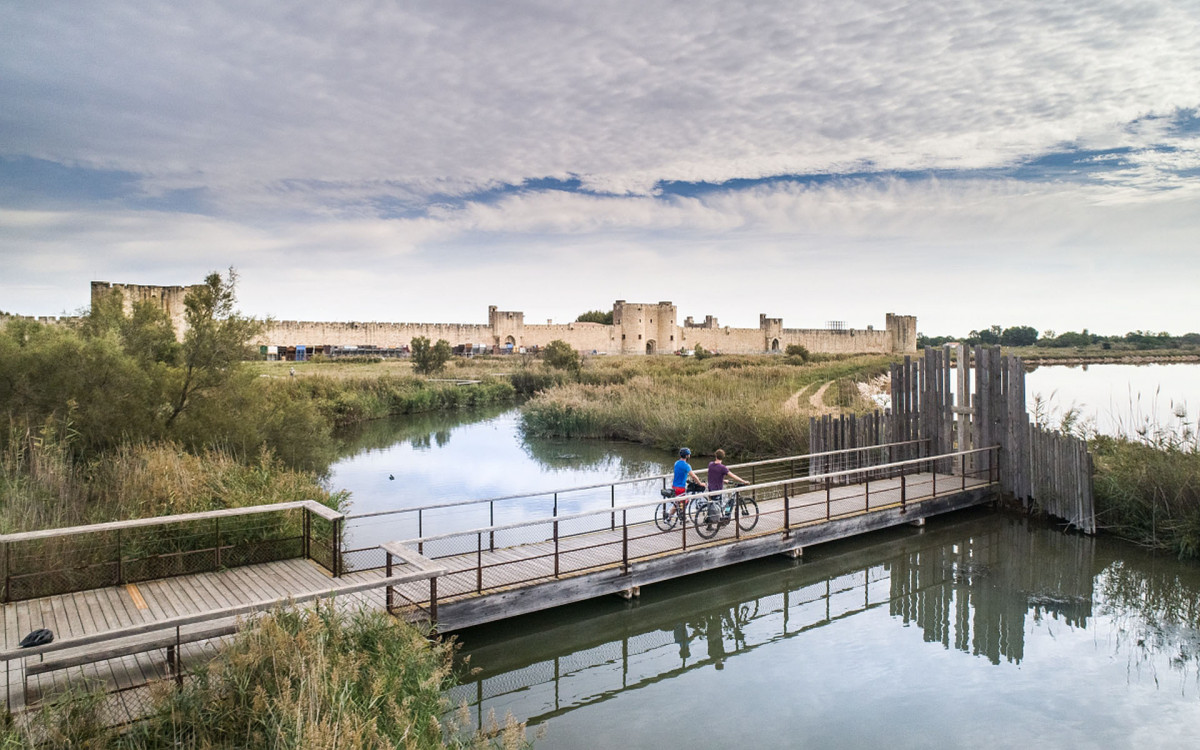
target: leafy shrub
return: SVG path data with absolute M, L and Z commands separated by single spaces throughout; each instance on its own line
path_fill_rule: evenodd
M 429 375 L 442 371 L 453 354 L 448 341 L 441 339 L 431 346 L 429 339 L 423 336 L 414 338 L 411 343 L 411 355 L 414 373 Z
M 552 368 L 563 370 L 576 374 L 582 369 L 582 360 L 578 352 L 566 342 L 557 339 L 550 342 L 543 351 L 543 361 Z

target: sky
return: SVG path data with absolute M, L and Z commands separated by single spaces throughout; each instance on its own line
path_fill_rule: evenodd
M 651 0 L 570 2 L 229 1 L 0 2 L 0 311 L 28 315 L 72 314 L 89 304 L 90 281 L 184 286 L 234 266 L 241 312 L 284 320 L 485 323 L 488 305 L 525 312 L 526 322 L 564 322 L 617 300 L 676 303 L 679 317 L 716 315 L 721 325 L 757 327 L 760 312 L 799 328 L 882 326 L 886 312 L 916 315 L 922 333 L 957 335 L 990 325 L 1101 332 L 1200 330 L 1200 0 L 870 2 Z

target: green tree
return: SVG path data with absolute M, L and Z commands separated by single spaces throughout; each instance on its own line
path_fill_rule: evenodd
M 1002 328 L 998 325 L 993 325 L 988 328 L 981 330 L 971 330 L 967 343 L 974 344 L 981 344 L 990 346 L 1000 344 L 1001 342 Z
M 582 314 L 577 317 L 576 322 L 590 322 L 611 325 L 613 324 L 613 311 L 604 312 L 599 310 L 591 310 Z
M 805 362 L 810 358 L 810 353 L 808 349 L 802 345 L 796 344 L 790 344 L 785 347 L 785 354 L 789 359 L 797 360 L 800 364 Z
M 189 290 L 184 300 L 186 331 L 181 351 L 181 368 L 174 384 L 166 424 L 169 428 L 199 394 L 214 390 L 230 380 L 241 361 L 252 355 L 248 341 L 263 330 L 263 322 L 243 316 L 235 310 L 237 274 L 231 266 L 224 278 L 216 272 L 207 275 L 203 284 Z
M 547 365 L 556 369 L 561 369 L 577 374 L 582 368 L 582 360 L 578 352 L 565 341 L 556 339 L 548 343 L 543 353 L 543 360 Z
M 1038 341 L 1038 331 L 1034 328 L 1030 326 L 1017 326 L 1004 329 L 1000 337 L 1000 344 L 1004 346 L 1032 346 Z
M 432 346 L 428 338 L 422 336 L 414 338 L 411 343 L 412 357 L 414 372 L 425 375 L 433 374 L 442 371 L 452 355 L 451 348 L 448 341 L 440 339 Z

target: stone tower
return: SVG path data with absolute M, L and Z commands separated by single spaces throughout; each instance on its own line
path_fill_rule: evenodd
M 194 287 L 174 286 L 159 286 L 113 283 L 94 280 L 91 284 L 91 303 L 93 307 L 103 298 L 116 291 L 122 295 L 124 315 L 128 316 L 132 313 L 134 304 L 148 302 L 165 312 L 172 324 L 178 340 L 182 341 L 187 328 L 184 302 L 187 292 Z
M 646 354 L 669 353 L 679 348 L 675 306 L 669 301 L 661 301 L 656 304 L 638 303 L 628 303 L 623 300 L 618 300 L 614 303 L 613 312 L 614 337 L 619 337 L 620 352 L 624 354 Z

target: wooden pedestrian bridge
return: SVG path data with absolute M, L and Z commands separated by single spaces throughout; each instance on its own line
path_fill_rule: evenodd
M 114 691 L 115 724 L 137 717 L 150 681 L 182 677 L 190 665 L 211 655 L 214 642 L 235 632 L 243 619 L 281 605 L 334 597 L 340 606 L 384 608 L 407 619 L 433 622 L 442 633 L 608 594 L 636 595 L 642 586 L 769 555 L 798 553 L 805 547 L 991 501 L 999 488 L 995 448 L 892 460 L 898 455 L 922 453 L 919 440 L 733 465 L 752 484 L 739 490 L 758 504 L 757 517 L 736 518 L 705 540 L 689 522 L 664 532 L 653 522 L 667 474 L 526 495 L 419 506 L 378 513 L 347 515 L 313 502 L 287 503 L 0 536 L 4 562 L 4 646 L 6 704 L 15 712 L 79 678 L 104 682 Z M 52 644 L 19 648 L 22 637 L 41 627 L 55 632 Z M 379 543 L 354 543 L 396 528 L 418 533 Z M 848 467 L 812 474 L 813 462 Z M 474 518 L 502 521 L 473 525 Z
M 756 502 L 757 514 L 733 520 L 707 539 L 691 522 L 663 531 L 655 520 L 669 475 L 628 478 L 606 484 L 429 505 L 399 497 L 408 507 L 373 513 L 345 513 L 308 501 L 2 535 L 5 704 L 15 713 L 78 680 L 100 681 L 109 687 L 108 721 L 119 725 L 143 716 L 150 684 L 168 677 L 179 680 L 252 616 L 282 605 L 332 598 L 337 606 L 382 608 L 405 619 L 428 622 L 443 633 L 604 595 L 636 596 L 643 586 L 770 555 L 800 555 L 804 547 L 903 524 L 993 501 L 1003 490 L 1022 498 L 1021 482 L 1040 475 L 1029 466 L 1029 441 L 998 419 L 989 433 L 981 422 L 954 441 L 936 409 L 922 407 L 923 377 L 908 381 L 894 372 L 894 383 L 915 389 L 882 421 L 811 424 L 813 443 L 832 447 L 801 455 L 731 465 L 750 484 L 739 491 Z M 21 638 L 42 627 L 55 632 L 52 643 L 22 649 Z M 927 428 L 918 413 L 938 418 Z M 946 445 L 978 446 L 948 451 Z M 958 407 L 960 420 L 973 411 Z

